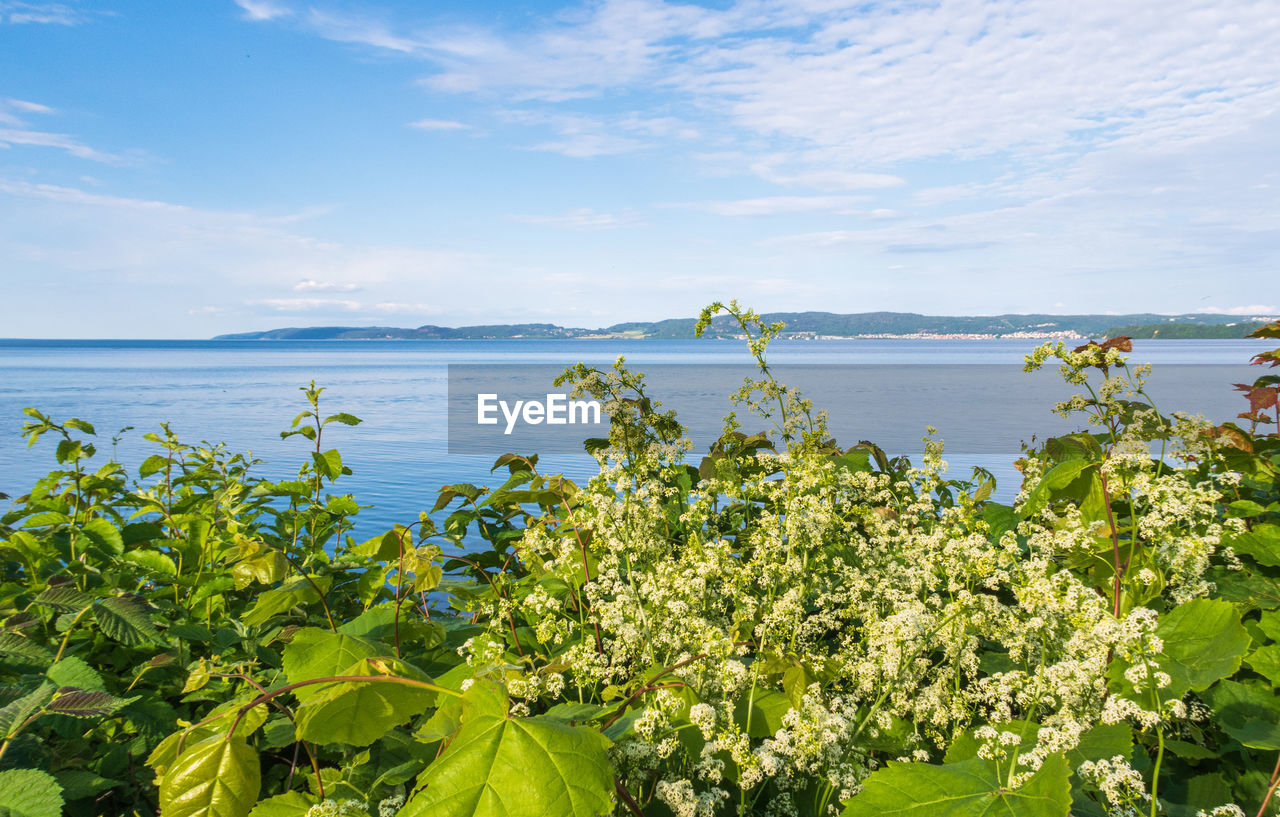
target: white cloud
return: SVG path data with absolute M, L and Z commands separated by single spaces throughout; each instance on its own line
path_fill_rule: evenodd
M 357 291 L 359 288 L 356 284 L 346 283 L 322 282 L 309 279 L 306 279 L 299 282 L 292 287 L 293 291 L 300 292 Z
M 253 21 L 268 21 L 293 14 L 292 9 L 278 3 L 267 0 L 233 0 L 245 13 L 245 19 Z
M 19 129 L 7 128 L 0 130 L 0 147 L 8 147 L 12 145 L 21 145 L 56 148 L 82 159 L 117 165 L 131 163 L 125 157 L 97 150 L 66 134 Z
M 313 298 L 275 298 L 273 299 L 261 299 L 245 301 L 247 306 L 262 306 L 278 312 L 357 311 L 363 306 L 359 302 L 348 300 Z
M 7 148 L 16 145 L 57 148 L 82 159 L 117 165 L 129 164 L 132 160 L 125 157 L 97 150 L 69 135 L 31 129 L 26 114 L 51 115 L 56 113 L 55 109 L 43 104 L 11 98 L 0 98 L 0 125 L 8 127 L 0 127 L 0 148 Z
M 408 127 L 429 131 L 445 131 L 470 129 L 472 126 L 452 120 L 424 118 L 413 122 L 408 123 Z
M 643 225 L 643 221 L 633 214 L 624 214 L 620 216 L 597 212 L 588 208 L 580 208 L 556 215 L 509 215 L 512 220 L 530 224 L 588 231 L 606 230 Z
M 852 214 L 851 207 L 863 200 L 858 197 L 846 196 L 777 196 L 725 201 L 694 202 L 674 204 L 668 206 L 698 210 L 724 216 L 761 216 L 796 213 L 833 212 Z
M 430 315 L 439 314 L 443 311 L 438 304 L 398 302 L 380 302 L 372 305 L 371 309 L 379 313 L 392 314 Z
M 49 24 L 73 26 L 87 21 L 88 15 L 72 5 L 61 3 L 35 2 L 0 2 L 0 21 L 12 24 Z
M 424 48 L 424 43 L 418 39 L 393 33 L 390 23 L 368 17 L 331 12 L 311 8 L 306 19 L 307 24 L 321 36 L 334 41 L 363 45 L 407 55 L 419 52 Z

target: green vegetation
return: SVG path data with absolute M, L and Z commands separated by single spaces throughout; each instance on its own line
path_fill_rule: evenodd
M 843 448 L 827 436 L 823 414 L 771 375 L 766 346 L 783 329 L 748 311 L 714 304 L 701 316 L 701 330 L 722 310 L 747 337 L 760 374 L 740 388 L 723 436 L 695 467 L 680 426 L 621 361 L 605 371 L 576 365 L 561 380 L 608 406 L 611 435 L 589 443 L 601 469 L 584 485 L 538 471 L 537 456 L 506 454 L 494 464 L 500 486 L 444 485 L 432 510 L 363 543 L 348 536 L 361 505 L 339 487 L 349 471 L 331 440 L 357 417 L 323 411 L 318 387 L 283 436 L 299 438 L 307 454 L 295 480 L 257 478 L 252 460 L 215 445 L 185 445 L 165 427 L 148 437 L 158 449 L 132 474 L 113 461 L 97 466 L 93 426 L 28 410 L 28 439 L 54 438 L 57 467 L 0 518 L 0 815 L 160 814 L 169 817 L 703 815 L 1170 815 L 1276 814 L 1280 759 L 1280 376 L 1241 386 L 1250 404 L 1239 422 L 1216 427 L 1151 405 L 1126 340 L 1038 348 L 1027 368 L 1054 362 L 1081 393 L 1056 407 L 1082 428 L 1022 452 L 1023 485 L 1013 506 L 995 503 L 990 473 L 950 478 L 931 430 L 918 465 L 865 443 Z M 1280 349 L 1254 360 L 1280 366 Z M 1254 334 L 1280 338 L 1280 322 Z
M 762 322 L 786 324 L 779 337 L 906 335 L 914 334 L 1003 336 L 1018 333 L 1072 333 L 1085 337 L 1117 336 L 1126 332 L 1115 328 L 1117 324 L 1165 326 L 1170 317 L 1152 314 L 1114 315 L 1065 315 L 929 316 L 910 313 L 879 312 L 852 314 L 805 312 L 801 313 L 772 313 L 761 316 Z M 743 336 L 743 328 L 729 316 L 719 316 L 703 327 L 695 318 L 623 323 L 599 329 L 569 328 L 548 324 L 522 324 L 449 327 L 426 325 L 415 328 L 381 327 L 323 327 L 291 328 L 218 336 L 226 340 L 453 339 L 538 339 L 611 337 L 645 339 L 680 340 L 698 337 L 735 338 Z M 1218 327 L 1230 320 L 1243 320 L 1223 315 L 1191 314 L 1172 317 L 1178 326 Z M 1241 337 L 1248 329 L 1240 327 L 1239 334 L 1195 336 L 1200 337 Z M 1133 338 L 1142 336 L 1140 332 L 1128 332 Z
M 1132 339 L 1232 339 L 1243 338 L 1259 327 L 1257 323 L 1207 324 L 1198 324 L 1174 322 L 1167 322 L 1114 327 L 1107 329 L 1106 337 L 1117 337 L 1126 336 Z

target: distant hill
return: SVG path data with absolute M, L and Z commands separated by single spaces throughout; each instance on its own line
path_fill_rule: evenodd
M 992 316 L 931 316 L 912 313 L 882 312 L 843 314 L 824 312 L 783 312 L 763 314 L 764 321 L 786 323 L 782 337 L 803 338 L 842 337 L 1061 337 L 1065 339 L 1120 336 L 1174 338 L 1241 337 L 1259 323 L 1246 317 L 1211 314 L 1162 315 L 1150 313 L 1123 315 L 1085 315 L 1011 314 Z M 654 339 L 693 339 L 696 318 L 683 318 L 649 322 L 628 322 L 597 329 L 573 328 L 544 323 L 481 325 L 456 327 L 425 325 L 414 328 L 392 327 L 345 327 L 341 326 L 288 328 L 216 336 L 217 340 L 478 339 L 619 338 Z M 719 338 L 735 337 L 741 332 L 729 316 L 718 316 L 704 335 Z
M 1127 336 L 1136 339 L 1228 339 L 1242 338 L 1260 325 L 1255 322 L 1243 322 L 1239 323 L 1212 325 L 1177 323 L 1157 323 L 1114 327 L 1107 330 L 1106 337 Z

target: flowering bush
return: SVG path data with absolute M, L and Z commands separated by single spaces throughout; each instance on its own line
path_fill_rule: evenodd
M 159 812 L 164 815 L 829 815 L 1201 815 L 1274 814 L 1280 744 L 1280 513 L 1276 485 L 1280 446 L 1274 375 L 1247 386 L 1247 426 L 1160 413 L 1144 392 L 1145 368 L 1127 365 L 1128 339 L 1036 349 L 1026 367 L 1055 362 L 1082 393 L 1056 407 L 1083 428 L 1025 450 L 1018 464 L 1024 480 L 1013 506 L 994 503 L 992 476 L 948 477 L 942 443 L 930 429 L 918 465 L 864 442 L 844 449 L 828 436 L 824 415 L 771 375 L 766 348 L 779 329 L 735 305 L 717 306 L 740 323 L 760 373 L 735 394 L 741 413 L 696 467 L 682 429 L 621 360 L 612 369 L 570 368 L 561 379 L 601 402 L 611 419 L 610 437 L 589 443 L 600 472 L 583 485 L 538 471 L 536 456 L 504 455 L 502 486 L 445 485 L 431 514 L 361 544 L 345 536 L 359 505 L 331 487 L 348 470 L 320 441 L 327 425 L 359 423 L 351 414 L 321 415 L 318 388 L 290 431 L 315 443 L 297 480 L 273 483 L 250 476 L 250 462 L 213 447 L 186 447 L 166 433 L 132 485 L 116 463 L 89 473 L 89 424 L 33 415 L 27 433 L 60 435 L 59 469 L 0 519 L 6 696 L 0 700 L 0 803 L 31 803 L 22 814 Z

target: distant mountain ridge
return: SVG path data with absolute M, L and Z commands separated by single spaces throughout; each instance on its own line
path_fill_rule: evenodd
M 879 312 L 844 314 L 825 312 L 779 312 L 762 315 L 767 322 L 783 322 L 787 326 L 781 337 L 805 338 L 922 336 L 927 337 L 1100 337 L 1117 334 L 1116 327 L 1182 327 L 1255 325 L 1263 318 L 1220 314 L 1161 315 L 1150 313 L 1107 315 L 1008 314 L 993 316 L 930 316 L 913 313 Z M 637 339 L 693 339 L 696 318 L 684 318 L 647 322 L 626 322 L 599 329 L 564 327 L 547 323 L 500 324 L 453 327 L 425 325 L 414 328 L 394 327 L 353 327 L 341 326 L 297 327 L 219 335 L 215 340 L 540 339 L 632 338 Z M 740 330 L 732 319 L 724 315 L 717 317 L 704 336 L 726 338 L 739 336 Z M 1194 336 L 1198 333 L 1173 330 L 1162 336 Z

